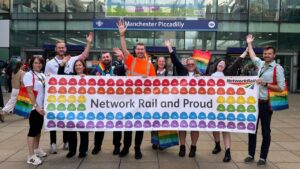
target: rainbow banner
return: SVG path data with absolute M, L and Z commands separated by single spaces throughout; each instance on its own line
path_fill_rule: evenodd
M 200 50 L 194 50 L 192 56 L 193 59 L 195 59 L 197 66 L 199 70 L 202 75 L 205 75 L 206 73 L 207 68 L 212 56 L 210 52 L 208 51 L 204 52 Z
M 46 109 L 45 122 L 45 130 L 87 131 L 130 131 L 141 130 L 150 131 L 173 130 L 225 131 L 230 132 L 255 133 L 258 111 L 257 100 L 258 92 L 258 87 L 255 82 L 258 77 L 208 77 L 204 76 L 198 77 L 146 77 L 91 76 L 79 77 L 81 76 L 50 75 L 46 80 L 45 111 Z

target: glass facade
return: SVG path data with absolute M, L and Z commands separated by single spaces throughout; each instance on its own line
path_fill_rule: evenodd
M 219 50 L 223 51 L 230 47 L 245 47 L 244 39 L 247 34 L 251 33 L 255 35 L 256 39 L 255 45 L 259 47 L 269 44 L 276 46 L 281 51 L 295 51 L 299 50 L 300 22 L 300 2 L 296 0 L 193 0 L 177 1 L 173 0 L 167 0 L 163 1 L 154 1 L 154 6 L 158 6 L 174 15 L 180 11 L 179 7 L 184 7 L 189 10 L 193 5 L 197 3 L 198 7 L 202 9 L 197 15 L 199 19 L 210 19 L 218 21 L 218 31 L 213 32 L 191 31 L 128 31 L 126 38 L 129 48 L 133 47 L 137 41 L 142 42 L 149 46 L 162 46 L 165 39 L 169 39 L 173 40 L 177 50 L 192 50 L 196 48 L 206 50 Z M 46 44 L 54 44 L 55 40 L 62 39 L 71 45 L 85 45 L 85 35 L 90 31 L 94 31 L 95 35 L 95 39 L 93 45 L 93 49 L 99 49 L 108 50 L 119 45 L 118 31 L 93 30 L 92 25 L 92 20 L 99 18 L 106 18 L 108 8 L 115 6 L 115 14 L 122 9 L 122 5 L 130 8 L 137 1 L 129 0 L 16 0 L 12 1 L 6 0 L 0 0 L 0 15 L 2 19 L 8 18 L 11 19 L 11 47 L 30 47 L 41 48 Z M 169 3 L 176 3 L 178 8 L 169 9 L 165 6 Z M 185 16 L 186 19 L 195 19 L 195 17 Z M 135 7 L 137 11 L 139 2 Z M 187 10 L 185 15 L 188 15 Z

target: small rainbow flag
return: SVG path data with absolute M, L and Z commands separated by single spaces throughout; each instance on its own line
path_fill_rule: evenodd
M 159 145 L 159 147 L 164 148 L 173 147 L 171 146 L 179 145 L 179 143 L 177 131 L 153 131 L 151 140 L 152 144 Z
M 197 66 L 201 74 L 205 74 L 208 66 L 208 64 L 210 61 L 212 56 L 210 52 L 211 51 L 206 51 L 204 52 L 200 50 L 194 50 L 192 56 L 193 59 L 195 59 Z
M 98 70 L 96 71 L 101 73 L 105 71 L 105 67 L 103 63 L 101 61 L 95 68 L 95 69 Z

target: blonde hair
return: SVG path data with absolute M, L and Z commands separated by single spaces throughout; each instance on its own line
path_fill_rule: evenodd
M 56 43 L 56 45 L 60 43 L 65 43 L 65 41 L 63 40 L 57 40 Z

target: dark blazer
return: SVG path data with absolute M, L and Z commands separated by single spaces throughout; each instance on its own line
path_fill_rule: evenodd
M 171 60 L 173 64 L 173 67 L 174 65 L 176 71 L 179 77 L 180 76 L 187 76 L 189 74 L 187 68 L 181 63 L 176 55 L 177 54 L 173 51 L 174 52 L 170 53 Z
M 233 63 L 233 64 L 226 68 L 223 72 L 225 76 L 238 76 L 238 70 L 241 66 L 243 62 L 243 59 L 245 58 L 238 57 Z

